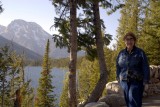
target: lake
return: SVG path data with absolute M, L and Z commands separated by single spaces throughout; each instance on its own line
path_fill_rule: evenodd
M 52 81 L 52 85 L 55 86 L 54 93 L 56 94 L 57 102 L 58 103 L 59 103 L 60 97 L 62 91 L 63 85 L 63 81 L 65 77 L 65 75 L 68 70 L 66 69 L 56 68 L 52 68 L 51 71 L 52 71 L 51 74 L 53 77 Z M 25 80 L 27 80 L 31 79 L 32 80 L 31 82 L 31 86 L 35 89 L 35 93 L 37 91 L 38 83 L 39 79 L 41 75 L 41 73 L 42 67 L 38 66 L 34 67 L 36 66 L 27 66 L 29 67 L 25 67 Z

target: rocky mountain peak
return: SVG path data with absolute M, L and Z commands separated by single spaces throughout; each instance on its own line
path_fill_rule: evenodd
M 0 34 L 4 32 L 5 32 L 6 27 L 1 25 L 0 26 Z
M 7 39 L 20 45 L 37 53 L 41 55 L 45 54 L 44 53 L 46 44 L 48 39 L 50 39 L 50 51 L 51 55 L 49 56 L 56 58 L 63 57 L 67 57 L 68 55 L 67 50 L 65 49 L 61 50 L 61 49 L 55 47 L 55 44 L 52 39 L 52 35 L 51 35 L 44 30 L 43 29 L 41 26 L 34 22 L 29 22 L 19 19 L 12 21 L 7 27 L 3 28 L 0 27 L 1 36 L 2 36 Z M 5 29 L 5 33 L 4 31 Z

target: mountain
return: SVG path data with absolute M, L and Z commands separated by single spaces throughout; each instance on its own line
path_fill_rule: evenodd
M 9 46 L 9 49 L 12 50 L 16 51 L 17 54 L 23 54 L 24 53 L 26 58 L 28 59 L 32 59 L 37 60 L 42 58 L 42 56 L 26 48 L 21 46 L 18 44 L 4 38 L 5 37 L 0 36 L 0 47 L 4 47 L 5 45 Z
M 34 22 L 27 22 L 23 20 L 19 19 L 12 21 L 7 27 L 1 26 L 0 27 L 0 35 L 4 37 L 6 39 L 14 42 L 36 53 L 43 56 L 45 49 L 46 44 L 48 39 L 50 39 L 50 56 L 54 58 L 60 58 L 67 57 L 70 55 L 67 53 L 67 49 L 64 49 L 56 48 L 51 35 L 45 31 L 43 29 L 41 26 Z
M 0 34 L 4 32 L 5 32 L 6 27 L 1 25 L 0 26 Z

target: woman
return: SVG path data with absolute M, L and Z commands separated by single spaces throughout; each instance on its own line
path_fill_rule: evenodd
M 122 88 L 124 92 L 124 95 L 127 107 L 141 107 L 142 105 L 142 101 L 144 86 L 146 84 L 149 82 L 149 67 L 148 63 L 147 58 L 143 50 L 135 46 L 136 40 L 136 39 L 135 35 L 131 32 L 130 32 L 125 35 L 123 40 L 124 40 L 126 47 L 126 48 L 120 51 L 116 61 L 116 66 L 117 70 L 116 72 L 118 81 L 119 81 Z

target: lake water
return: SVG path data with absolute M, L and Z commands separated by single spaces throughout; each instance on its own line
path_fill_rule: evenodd
M 51 74 L 53 77 L 52 81 L 52 85 L 55 86 L 54 93 L 56 94 L 57 102 L 58 103 L 59 103 L 59 99 L 62 91 L 63 85 L 63 81 L 65 77 L 66 72 L 69 70 L 66 69 L 54 68 L 50 70 L 52 71 Z M 31 82 L 31 86 L 35 89 L 35 93 L 36 91 L 38 86 L 38 82 L 41 75 L 41 73 L 42 67 L 38 66 L 39 67 L 27 66 L 29 67 L 25 67 L 25 79 L 27 80 L 31 79 L 32 80 Z

